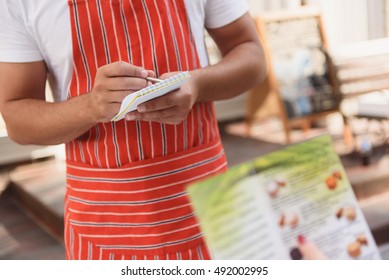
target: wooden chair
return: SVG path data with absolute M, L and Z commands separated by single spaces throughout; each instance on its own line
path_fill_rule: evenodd
M 381 123 L 381 132 L 382 144 L 387 145 L 389 138 L 387 131 L 388 127 L 387 122 L 389 119 L 389 39 L 379 39 L 345 45 L 339 48 L 331 53 L 337 80 L 338 90 L 341 94 L 343 101 L 354 100 L 355 110 L 349 115 L 343 114 L 346 123 L 349 127 L 353 119 L 365 119 L 368 124 L 367 130 L 372 121 Z M 350 128 L 353 137 L 352 144 L 358 149 L 356 141 L 358 134 L 354 129 Z

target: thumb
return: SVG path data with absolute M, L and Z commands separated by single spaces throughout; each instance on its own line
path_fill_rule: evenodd
M 303 235 L 299 235 L 297 239 L 298 243 L 298 248 L 302 255 L 304 259 L 309 260 L 324 260 L 328 258 L 324 255 L 324 254 L 314 243 L 309 240 Z

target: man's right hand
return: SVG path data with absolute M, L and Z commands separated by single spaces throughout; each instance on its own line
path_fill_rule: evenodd
M 92 91 L 88 93 L 89 97 L 89 109 L 93 119 L 96 123 L 109 121 L 116 115 L 120 108 L 121 103 L 126 96 L 149 85 L 149 83 L 145 78 L 149 76 L 154 78 L 156 74 L 152 71 L 148 71 L 143 68 L 124 62 L 120 61 L 109 64 L 103 66 L 98 69 L 95 78 L 94 85 Z
M 0 111 L 7 125 L 8 136 L 14 141 L 20 144 L 55 145 L 68 142 L 78 137 L 100 122 L 110 121 L 118 112 L 123 98 L 132 92 L 147 86 L 146 77 L 156 75 L 151 71 L 146 71 L 142 68 L 123 62 L 116 62 L 99 68 L 95 77 L 95 82 L 93 88 L 89 93 L 61 102 L 45 102 L 45 89 L 47 73 L 47 68 L 43 60 L 29 63 L 0 63 Z

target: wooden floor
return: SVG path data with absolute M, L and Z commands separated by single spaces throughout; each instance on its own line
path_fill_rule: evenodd
M 5 191 L 0 197 L 0 226 L 7 231 L 5 233 L 0 231 L 0 247 L 4 244 L 8 244 L 10 249 L 7 251 L 0 250 L 0 259 L 29 260 L 58 260 L 65 258 L 64 248 L 60 239 L 54 238 L 51 230 L 44 227 L 20 208 L 11 195 L 9 191 Z M 270 152 L 280 148 L 280 144 L 274 144 L 256 140 L 239 137 L 224 133 L 223 126 L 221 126 L 222 139 L 230 166 L 232 166 L 253 158 Z M 358 195 L 362 198 L 370 197 L 370 200 L 366 200 L 366 206 L 368 210 L 365 214 L 374 216 L 369 218 L 378 223 L 381 221 L 375 217 L 388 218 L 389 212 L 383 211 L 386 202 L 382 199 L 389 194 L 389 182 L 383 183 L 382 178 L 377 178 L 377 183 L 367 191 L 360 191 Z M 344 165 L 354 168 L 356 175 L 366 173 L 366 168 L 358 170 L 358 165 L 357 158 L 352 155 L 341 159 Z M 389 259 L 389 244 L 382 244 L 381 248 L 384 259 Z M 381 152 L 377 152 L 374 160 L 377 161 Z M 388 230 L 381 234 L 389 234 Z M 373 194 L 375 193 L 379 194 L 376 198 Z M 373 166 L 372 169 L 378 169 Z
M 0 259 L 19 260 L 61 260 L 65 258 L 64 247 L 59 241 L 55 239 L 18 207 L 10 196 L 7 191 L 0 196 L 0 224 L 4 227 L 11 238 L 16 241 L 16 245 L 6 254 L 0 255 Z M 0 235 L 0 240 L 7 238 L 3 233 L 3 236 Z M 7 244 L 3 244 L 3 246 L 7 246 Z

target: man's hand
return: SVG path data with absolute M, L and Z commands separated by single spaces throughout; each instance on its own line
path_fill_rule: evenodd
M 126 115 L 126 120 L 135 120 L 153 121 L 168 124 L 179 124 L 185 119 L 197 100 L 198 95 L 198 91 L 196 87 L 196 79 L 192 77 L 179 89 L 157 98 L 144 103 L 138 106 L 138 110 L 131 112 Z M 163 74 L 160 78 L 165 79 L 178 73 L 176 72 Z
M 122 100 L 131 93 L 146 87 L 149 83 L 145 78 L 149 76 L 152 77 L 156 77 L 153 71 L 147 71 L 141 67 L 135 66 L 125 62 L 115 62 L 101 67 L 97 71 L 95 78 L 94 86 L 91 92 L 88 93 L 90 101 L 90 112 L 96 123 L 101 122 L 108 122 L 116 115 L 120 108 Z
M 28 63 L 0 63 L 0 109 L 7 126 L 8 136 L 14 141 L 20 144 L 54 145 L 68 142 L 78 137 L 100 122 L 110 121 L 116 115 L 125 96 L 148 85 L 146 77 L 156 75 L 151 71 L 146 71 L 142 68 L 123 62 L 116 62 L 99 68 L 95 77 L 95 83 L 92 91 L 66 101 L 50 103 L 45 101 L 45 89 L 47 70 L 43 61 Z

